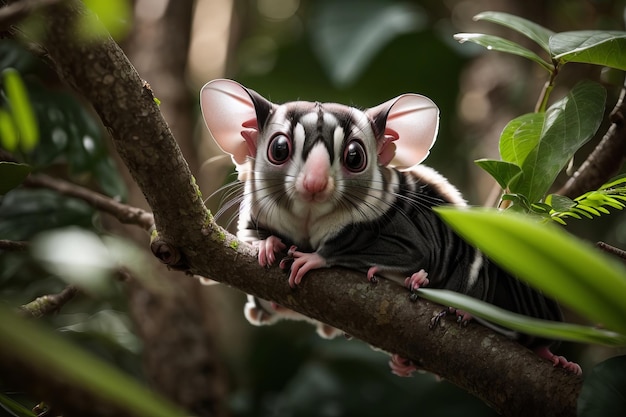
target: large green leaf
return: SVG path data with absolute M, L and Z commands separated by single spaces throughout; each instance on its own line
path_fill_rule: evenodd
M 521 168 L 517 165 L 513 163 L 504 161 L 484 159 L 475 160 L 475 163 L 490 174 L 499 184 L 503 189 L 507 189 L 512 182 L 516 180 L 521 173 Z
M 316 2 L 311 27 L 312 46 L 318 57 L 328 72 L 331 78 L 337 85 L 344 86 L 354 83 L 378 52 L 397 36 L 415 31 L 423 27 L 426 19 L 422 11 L 413 4 L 382 1 L 378 0 L 366 0 L 328 1 Z
M 469 41 L 485 47 L 489 50 L 495 50 L 521 56 L 536 62 L 549 71 L 551 72 L 555 69 L 551 64 L 547 62 L 535 53 L 528 49 L 512 41 L 496 36 L 477 33 L 460 33 L 454 35 L 454 39 L 461 43 Z
M 97 398 L 102 402 L 110 405 L 112 409 L 124 410 L 124 415 L 163 417 L 185 416 L 185 413 L 109 365 L 99 360 L 35 323 L 18 317 L 0 304 L 0 349 L 4 361 L 13 359 L 20 363 L 26 363 L 44 372 L 65 385 L 74 389 L 74 396 L 84 392 L 86 398 Z
M 579 83 L 562 99 L 552 105 L 546 112 L 539 140 L 534 148 L 529 151 L 521 165 L 522 171 L 522 176 L 511 188 L 511 192 L 525 195 L 531 203 L 539 201 L 553 183 L 556 177 L 580 147 L 593 137 L 603 119 L 606 91 L 598 84 L 587 80 Z M 530 134 L 536 131 L 538 127 L 534 125 L 542 116 L 528 116 L 524 127 L 517 130 L 525 133 L 521 136 L 529 143 L 523 146 L 523 152 L 515 143 L 516 135 L 513 135 L 512 142 L 501 145 L 501 149 L 510 146 L 517 149 L 518 155 L 527 151 L 527 145 L 531 143 Z
M 595 366 L 589 375 L 585 378 L 578 400 L 577 415 L 580 417 L 621 417 L 626 415 L 626 356 L 618 356 L 609 359 Z
M 594 327 L 538 319 L 514 313 L 466 295 L 447 290 L 431 289 L 426 288 L 417 290 L 417 294 L 426 299 L 443 305 L 455 307 L 472 314 L 475 317 L 483 319 L 500 326 L 522 333 L 550 339 L 586 343 L 594 343 L 607 345 L 620 346 L 626 345 L 626 335 L 617 333 Z
M 568 62 L 575 62 L 588 63 L 600 65 L 626 70 L 626 32 L 620 31 L 573 31 L 559 33 L 552 36 L 549 43 L 551 52 L 554 59 L 563 63 Z
M 449 208 L 437 208 L 438 214 L 463 237 L 508 271 L 571 308 L 595 323 L 601 323 L 607 328 L 626 335 L 626 302 L 626 268 L 615 260 L 578 240 L 552 224 L 540 224 L 523 215 L 489 210 L 461 210 Z
M 517 16 L 502 12 L 488 11 L 479 14 L 474 17 L 474 20 L 482 20 L 487 21 L 505 26 L 518 32 L 532 40 L 548 53 L 550 52 L 549 41 L 554 32 L 533 22 Z

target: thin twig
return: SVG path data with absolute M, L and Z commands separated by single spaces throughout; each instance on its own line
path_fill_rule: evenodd
M 0 239 L 0 250 L 3 251 L 25 251 L 28 247 L 28 242 L 21 241 L 3 240 Z
M 625 251 L 621 249 L 610 245 L 604 242 L 600 241 L 596 243 L 596 247 L 597 247 L 603 251 L 613 255 L 619 258 L 622 262 L 626 263 L 626 251 Z
M 97 209 L 113 216 L 122 223 L 137 225 L 148 231 L 152 228 L 154 221 L 152 214 L 142 209 L 124 204 L 116 201 L 112 198 L 72 183 L 40 174 L 30 176 L 24 181 L 24 185 L 28 187 L 52 189 L 64 195 L 80 199 Z
M 20 310 L 22 314 L 29 317 L 38 318 L 51 314 L 56 313 L 80 291 L 74 285 L 69 285 L 62 291 L 60 293 L 41 296 L 27 304 L 21 306 Z

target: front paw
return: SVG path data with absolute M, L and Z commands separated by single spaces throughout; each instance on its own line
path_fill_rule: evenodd
M 266 239 L 258 241 L 257 244 L 259 250 L 258 253 L 258 261 L 260 266 L 264 267 L 273 265 L 276 260 L 276 254 L 285 250 L 287 246 L 277 237 L 272 235 Z
M 305 274 L 312 269 L 322 268 L 327 266 L 326 260 L 321 256 L 315 252 L 311 253 L 299 252 L 296 247 L 292 246 L 288 252 L 288 257 L 282 260 L 279 267 L 286 269 L 290 262 L 290 273 L 288 281 L 291 288 L 295 288 L 299 284 L 300 284 Z
M 420 288 L 428 285 L 429 283 L 428 277 L 428 273 L 422 269 L 417 272 L 406 278 L 405 282 L 405 286 L 412 292 Z
M 402 377 L 410 377 L 414 375 L 412 374 L 420 369 L 409 359 L 403 357 L 397 354 L 392 354 L 390 359 L 388 363 L 392 373 L 395 375 Z

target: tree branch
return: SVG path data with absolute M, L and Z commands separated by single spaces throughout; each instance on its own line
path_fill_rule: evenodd
M 74 285 L 69 285 L 62 291 L 60 293 L 41 296 L 25 305 L 20 306 L 20 311 L 26 316 L 38 318 L 57 312 L 78 293 L 78 289 Z
M 626 156 L 626 78 L 619 98 L 610 116 L 611 125 L 600 142 L 579 168 L 566 183 L 557 193 L 572 198 L 576 198 L 584 193 L 598 188 L 604 183 L 618 172 Z
M 28 242 L 20 241 L 3 240 L 5 239 L 1 240 L 0 241 L 0 250 L 7 251 L 23 251 L 27 250 L 29 245 Z
M 121 203 L 107 196 L 72 183 L 45 175 L 41 174 L 28 176 L 22 185 L 34 188 L 45 188 L 53 190 L 63 195 L 76 198 L 84 201 L 96 209 L 114 216 L 120 223 L 137 225 L 147 231 L 151 229 L 154 224 L 154 220 L 152 214 L 144 210 Z
M 151 291 L 143 285 L 127 285 L 129 299 L 130 315 L 136 324 L 137 334 L 142 340 L 144 348 L 142 354 L 145 375 L 155 389 L 198 417 L 208 416 L 217 417 L 227 414 L 227 381 L 223 356 L 219 351 L 218 323 L 223 314 L 216 302 L 221 293 L 199 286 L 196 280 L 181 279 L 178 273 L 160 268 L 159 279 L 166 280 L 170 287 L 176 283 L 175 295 L 170 291 L 167 296 Z M 199 164 L 198 147 L 193 138 L 196 119 L 194 112 L 195 105 L 190 96 L 185 76 L 195 0 L 168 1 L 166 8 L 158 19 L 141 13 L 135 15 L 131 36 L 125 40 L 124 49 L 138 72 L 149 81 L 161 101 L 159 108 L 174 134 L 192 172 L 197 172 Z M 128 181 L 129 202 L 137 201 L 141 191 L 132 181 Z M 140 244 L 145 245 L 145 236 L 140 236 Z M 164 327 L 169 330 L 164 334 Z
M 441 307 L 423 300 L 411 304 L 405 289 L 384 280 L 372 287 L 359 272 L 338 269 L 312 271 L 296 291 L 290 290 L 283 272 L 276 268 L 264 269 L 259 267 L 252 247 L 239 241 L 216 224 L 204 206 L 187 165 L 156 105 L 149 87 L 139 77 L 122 52 L 111 39 L 86 45 L 67 30 L 78 14 L 83 13 L 79 3 L 72 1 L 69 7 L 62 5 L 51 7 L 45 23 L 48 35 L 43 44 L 61 77 L 90 101 L 111 133 L 114 145 L 142 190 L 153 211 L 161 246 L 180 254 L 175 266 L 191 273 L 209 277 L 260 297 L 268 299 L 336 327 L 381 349 L 408 357 L 425 369 L 441 376 L 482 399 L 505 416 L 539 415 L 575 416 L 576 399 L 581 386 L 581 378 L 556 368 L 521 346 L 477 324 L 462 328 L 450 320 L 443 320 L 443 325 L 431 331 L 428 326 L 433 313 L 441 311 Z
M 626 264 L 626 251 L 625 251 L 621 249 L 610 245 L 604 242 L 600 241 L 596 243 L 596 247 L 597 247 L 603 251 L 610 254 L 615 256 L 621 260 L 622 262 Z

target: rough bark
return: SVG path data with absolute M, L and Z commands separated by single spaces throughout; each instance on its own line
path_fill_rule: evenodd
M 471 324 L 464 329 L 445 319 L 441 327 L 431 330 L 427 327 L 433 313 L 440 311 L 442 307 L 422 300 L 411 304 L 405 290 L 385 280 L 374 286 L 366 282 L 361 273 L 338 269 L 312 271 L 298 290 L 290 290 L 283 272 L 276 268 L 259 269 L 252 247 L 238 241 L 213 222 L 211 215 L 205 208 L 190 171 L 170 131 L 153 99 L 152 91 L 140 78 L 118 46 L 110 38 L 89 44 L 80 41 L 68 30 L 81 5 L 71 1 L 50 8 L 45 22 L 48 35 L 42 44 L 61 77 L 92 103 L 111 135 L 114 146 L 143 192 L 153 212 L 159 237 L 153 245 L 169 262 L 169 266 L 214 279 L 263 298 L 272 299 L 285 306 L 330 324 L 381 349 L 408 357 L 427 370 L 435 373 L 477 396 L 505 416 L 539 415 L 574 416 L 582 379 L 552 365 L 521 346 L 479 325 Z

